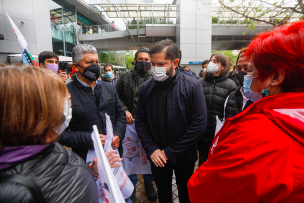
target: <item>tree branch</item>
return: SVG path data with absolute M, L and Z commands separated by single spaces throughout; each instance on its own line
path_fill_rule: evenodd
M 231 11 L 236 13 L 248 19 L 250 19 L 256 21 L 263 22 L 267 24 L 270 24 L 275 26 L 276 24 L 271 22 L 260 19 L 255 18 L 240 12 L 234 9 L 227 6 L 220 0 L 219 3 L 224 7 L 230 10 Z

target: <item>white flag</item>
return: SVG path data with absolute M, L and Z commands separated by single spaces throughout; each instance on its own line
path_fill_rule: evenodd
M 97 160 L 97 164 L 99 176 L 99 180 L 96 181 L 97 187 L 98 187 L 99 201 L 101 203 L 121 203 L 125 202 L 121 192 L 119 188 L 115 179 L 109 163 L 104 152 L 102 144 L 100 140 L 99 133 L 97 128 L 94 124 L 93 129 L 92 137 Z
M 126 172 L 128 175 L 135 174 L 151 174 L 151 166 L 146 154 L 137 135 L 135 128 L 135 122 L 132 124 L 127 124 L 126 127 L 126 131 L 122 146 L 123 146 L 123 155 L 125 159 L 125 166 Z
M 113 173 L 119 187 L 124 198 L 125 199 L 131 196 L 132 192 L 133 194 L 134 187 L 133 183 L 130 180 L 128 176 L 124 170 L 122 166 L 112 169 Z M 109 116 L 106 113 L 106 128 L 107 134 L 105 144 L 105 152 L 111 150 L 113 150 L 111 143 L 114 138 L 112 123 Z M 116 153 L 119 154 L 117 149 L 115 149 Z
M 16 36 L 17 40 L 18 41 L 22 56 L 22 62 L 25 64 L 30 64 L 35 66 L 38 67 L 38 65 L 35 61 L 34 59 L 30 53 L 26 48 L 28 45 L 24 37 L 18 28 L 10 17 L 6 11 L 6 14 L 11 25 L 12 29 L 13 29 Z

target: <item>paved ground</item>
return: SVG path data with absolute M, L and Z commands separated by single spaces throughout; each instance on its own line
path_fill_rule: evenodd
M 151 202 L 147 199 L 146 191 L 144 186 L 144 182 L 143 177 L 142 175 L 138 175 L 138 178 L 139 180 L 137 184 L 136 195 L 137 203 L 147 203 Z M 172 185 L 173 201 L 175 203 L 179 203 L 178 194 L 175 177 L 173 173 Z M 195 171 L 198 167 L 198 160 L 195 165 Z M 155 190 L 156 190 L 156 187 L 154 182 L 153 181 Z M 157 200 L 152 203 L 156 203 L 159 201 Z

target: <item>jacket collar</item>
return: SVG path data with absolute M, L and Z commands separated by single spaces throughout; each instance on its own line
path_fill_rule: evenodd
M 76 73 L 73 77 L 72 75 L 72 82 L 74 82 L 78 88 L 88 88 L 88 86 L 91 90 L 92 88 L 78 79 Z M 96 82 L 93 89 L 94 90 L 98 83 L 98 81 L 96 81 Z
M 225 75 L 214 76 L 209 73 L 207 73 L 207 80 L 211 82 L 221 82 L 227 79 L 228 77 L 229 72 Z

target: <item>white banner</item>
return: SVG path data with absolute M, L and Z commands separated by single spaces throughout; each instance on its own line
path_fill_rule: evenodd
M 95 152 L 97 160 L 97 164 L 99 176 L 99 178 L 96 182 L 98 190 L 99 200 L 100 203 L 120 203 L 125 202 L 121 192 L 117 184 L 109 163 L 104 152 L 102 144 L 100 140 L 98 129 L 97 128 L 94 124 L 93 129 L 92 138 L 93 140 Z
M 124 198 L 125 199 L 131 196 L 132 192 L 133 194 L 134 187 L 133 183 L 130 180 L 128 176 L 124 170 L 123 166 L 121 166 L 112 169 L 113 173 L 119 187 Z M 114 138 L 113 129 L 111 121 L 109 116 L 106 113 L 106 128 L 107 134 L 105 144 L 105 152 L 111 150 L 113 150 L 111 143 Z M 115 150 L 118 155 L 119 153 L 117 149 L 116 148 Z
M 135 122 L 132 124 L 127 124 L 126 127 L 126 131 L 122 146 L 123 146 L 123 154 L 125 161 L 125 168 L 128 175 L 135 174 L 151 174 L 151 166 L 146 154 L 137 135 L 135 128 Z

